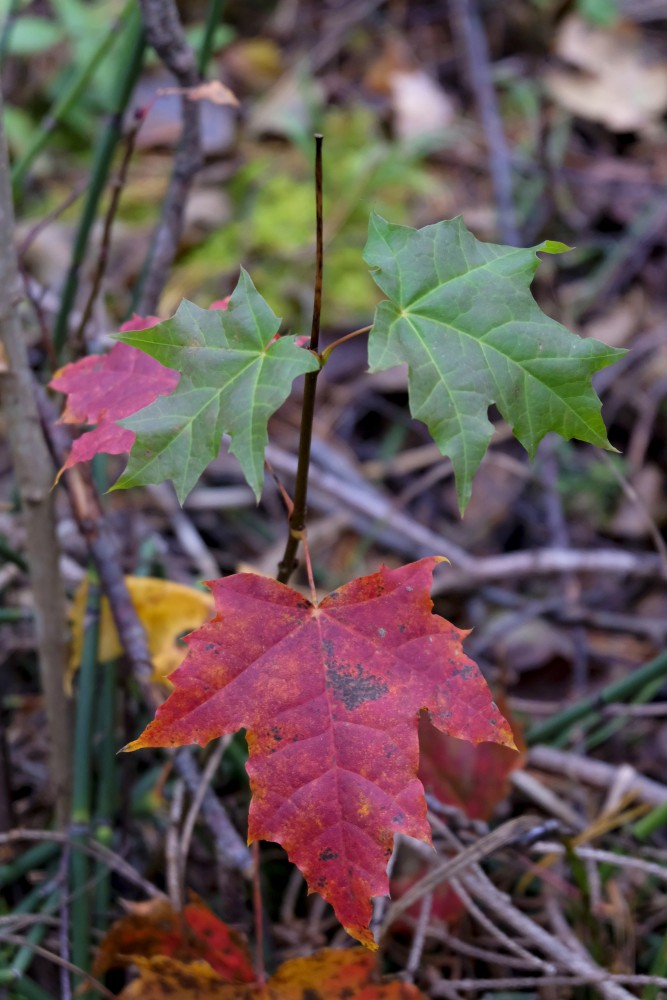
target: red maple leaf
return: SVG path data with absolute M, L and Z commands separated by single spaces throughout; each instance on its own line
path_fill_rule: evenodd
M 253 793 L 249 816 L 249 840 L 265 839 L 281 843 L 310 885 L 333 905 L 339 919 L 353 936 L 372 947 L 370 897 L 388 893 L 386 867 L 397 832 L 431 843 L 422 784 L 417 777 L 419 710 L 427 709 L 434 724 L 443 731 L 474 742 L 491 740 L 513 746 L 511 730 L 495 705 L 478 667 L 464 655 L 460 641 L 467 634 L 433 613 L 429 593 L 432 571 L 441 558 L 430 557 L 394 570 L 385 569 L 342 586 L 316 606 L 288 586 L 251 574 L 239 574 L 210 583 L 216 603 L 217 617 L 188 636 L 189 656 L 171 676 L 175 689 L 141 736 L 125 749 L 205 743 L 245 726 L 250 755 L 247 767 Z
M 97 453 L 122 454 L 131 451 L 136 435 L 135 431 L 119 426 L 116 422 L 148 406 L 161 395 L 169 395 L 179 382 L 179 373 L 168 368 L 136 347 L 118 342 L 106 355 L 90 355 L 59 368 L 48 386 L 67 395 L 66 407 L 60 418 L 60 422 L 98 424 L 95 428 L 84 433 L 73 442 L 71 450 L 57 478 L 67 469 L 83 461 L 90 461 Z M 119 327 L 120 332 L 148 329 L 160 323 L 160 317 L 151 315 L 144 317 L 135 314 Z M 210 309 L 226 310 L 230 296 L 211 302 Z

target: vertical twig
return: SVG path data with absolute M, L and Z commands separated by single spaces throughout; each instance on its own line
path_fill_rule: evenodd
M 89 577 L 86 613 L 86 628 L 78 679 L 74 747 L 71 835 L 73 844 L 84 841 L 90 836 L 92 776 L 94 761 L 92 750 L 93 723 L 95 694 L 99 680 L 97 675 L 100 608 L 101 595 L 98 580 Z M 72 962 L 80 968 L 88 971 L 90 963 L 90 934 L 91 918 L 89 889 L 90 861 L 85 852 L 76 850 L 72 853 L 71 874 L 72 906 Z M 91 995 L 84 982 L 78 984 L 77 995 L 85 998 Z
M 184 867 L 181 849 L 180 829 L 183 815 L 185 788 L 183 780 L 179 778 L 174 782 L 165 847 L 166 871 L 166 880 L 169 898 L 173 910 L 179 913 L 182 909 L 184 902 Z
M 33 162 L 44 148 L 53 132 L 68 113 L 77 103 L 88 86 L 95 72 L 115 44 L 124 27 L 134 16 L 134 0 L 128 0 L 118 17 L 101 38 L 85 64 L 80 68 L 65 86 L 51 109 L 42 122 L 29 147 L 16 163 L 12 172 L 12 179 L 15 189 L 20 189 Z
M 154 710 L 160 701 L 152 682 L 153 670 L 145 632 L 130 597 L 120 561 L 117 541 L 107 523 L 88 469 L 82 466 L 75 466 L 62 476 L 70 498 L 75 519 L 87 544 L 109 604 L 117 631 L 135 678 L 141 687 L 146 704 Z M 218 863 L 221 868 L 237 870 L 247 877 L 252 869 L 250 853 L 212 789 L 208 787 L 202 803 L 202 815 L 213 836 Z M 69 443 L 67 433 L 62 426 L 55 423 L 53 409 L 44 392 L 36 393 L 42 420 L 56 465 L 61 468 Z M 195 794 L 201 783 L 200 771 L 193 754 L 187 746 L 174 751 L 166 751 L 173 761 L 175 770 L 185 782 L 190 794 Z
M 147 263 L 139 284 L 139 294 L 136 308 L 142 315 L 155 312 L 167 274 L 175 256 L 181 236 L 185 206 L 191 185 L 202 164 L 199 105 L 184 95 L 181 100 L 182 118 L 182 135 L 175 155 L 171 179 L 158 224 L 154 233 Z M 165 66 L 175 77 L 181 88 L 194 87 L 201 79 L 194 53 L 186 41 L 174 0 L 139 0 L 147 39 Z
M 466 58 L 469 80 L 474 93 L 478 111 L 487 140 L 489 168 L 497 207 L 500 236 L 504 243 L 518 245 L 520 236 L 516 222 L 513 199 L 510 155 L 499 111 L 491 73 L 488 45 L 475 0 L 450 0 L 453 17 L 455 32 L 460 38 Z
M 17 307 L 19 299 L 17 262 L 13 239 L 15 228 L 4 127 L 2 99 L 0 95 L 0 288 L 0 397 L 13 464 L 18 485 L 26 534 L 26 548 L 35 608 L 35 623 L 40 672 L 51 745 L 51 771 L 56 803 L 56 820 L 59 826 L 65 826 L 69 815 L 72 749 L 69 705 L 64 692 L 63 682 L 67 661 L 65 596 L 60 573 L 53 498 L 51 492 L 53 469 L 39 419 L 26 347 L 18 322 Z
M 289 532 L 284 553 L 278 568 L 277 580 L 282 583 L 287 583 L 296 566 L 296 556 L 300 542 L 303 538 L 306 524 L 308 477 L 317 382 L 321 368 L 305 375 L 296 479 L 293 507 L 288 523 Z M 319 342 L 323 272 L 322 168 L 322 151 L 323 135 L 316 134 L 315 186 L 316 192 L 316 267 L 312 323 L 309 349 L 314 352 L 318 352 Z
M 202 76 L 205 74 L 207 66 L 212 54 L 214 38 L 216 30 L 222 18 L 224 6 L 224 0 L 210 0 L 205 24 L 204 35 L 201 44 L 197 60 L 198 70 Z
M 132 6 L 124 47 L 119 56 L 120 71 L 111 100 L 111 114 L 96 148 L 91 173 L 90 185 L 77 230 L 72 255 L 61 298 L 60 305 L 54 328 L 54 350 L 57 355 L 62 354 L 67 338 L 69 319 L 78 289 L 80 271 L 86 256 L 91 231 L 96 217 L 98 204 L 104 190 L 116 147 L 122 133 L 123 116 L 142 67 L 145 48 L 145 41 L 139 12 Z
M 94 834 L 96 841 L 106 847 L 110 847 L 113 840 L 113 817 L 116 805 L 118 777 L 116 726 L 118 691 L 118 673 L 115 660 L 100 664 L 102 676 L 96 723 L 96 732 L 99 738 L 97 749 L 97 775 L 94 820 Z M 104 930 L 108 922 L 111 898 L 111 887 L 110 870 L 103 861 L 97 860 L 95 868 L 94 907 L 97 930 Z
M 145 118 L 145 112 L 138 110 L 126 136 L 125 149 L 117 175 L 113 181 L 111 197 L 105 218 L 98 256 L 91 282 L 89 294 L 83 309 L 79 324 L 72 338 L 72 353 L 76 356 L 84 350 L 86 330 L 101 288 L 102 280 L 106 270 L 111 242 L 111 235 L 122 192 L 125 186 L 138 132 Z
M 70 960 L 69 947 L 69 898 L 67 892 L 63 891 L 61 900 L 59 934 L 60 957 L 66 962 Z M 60 966 L 60 980 L 61 1000 L 72 1000 L 71 980 L 66 966 Z M 61 855 L 60 876 L 63 886 L 67 886 L 67 873 L 69 869 L 71 849 L 69 844 L 65 844 Z
M 255 932 L 255 970 L 257 985 L 260 990 L 264 987 L 266 980 L 264 957 L 264 919 L 260 872 L 260 862 L 259 841 L 254 841 L 252 845 L 253 873 L 252 879 L 253 891 L 253 905 Z

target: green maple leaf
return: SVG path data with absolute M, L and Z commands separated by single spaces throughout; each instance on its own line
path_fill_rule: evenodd
M 533 248 L 521 249 L 477 241 L 460 218 L 417 229 L 390 224 L 373 213 L 363 259 L 371 266 L 373 278 L 389 298 L 378 305 L 369 340 L 370 371 L 379 371 L 407 362 L 411 414 L 425 423 L 442 453 L 452 460 L 461 510 L 470 499 L 473 477 L 486 451 L 493 431 L 486 412 L 494 402 L 532 458 L 541 439 L 552 430 L 566 439 L 575 438 L 612 450 L 600 413 L 600 402 L 591 385 L 591 375 L 625 354 L 592 339 L 581 339 L 542 312 L 529 290 L 539 259 L 536 252 L 559 253 L 569 248 L 549 240 Z
M 320 363 L 311 352 L 295 345 L 293 336 L 272 340 L 281 322 L 255 288 L 244 269 L 226 311 L 202 309 L 187 300 L 183 301 L 172 318 L 146 330 L 127 332 L 117 338 L 143 351 L 181 375 L 175 390 L 119 423 L 137 434 L 126 469 L 112 489 L 172 480 L 181 504 L 211 460 L 218 454 L 223 433 L 231 436 L 230 450 L 236 455 L 246 479 L 259 500 L 262 487 L 268 420 L 289 395 L 294 377 L 317 369 Z

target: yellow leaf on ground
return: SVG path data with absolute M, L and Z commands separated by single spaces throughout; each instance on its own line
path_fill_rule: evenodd
M 186 585 L 151 577 L 125 577 L 132 602 L 146 630 L 156 680 L 163 681 L 182 661 L 187 651 L 186 646 L 178 641 L 180 637 L 203 624 L 213 612 L 213 599 L 211 595 Z M 74 675 L 80 663 L 82 653 L 88 590 L 88 583 L 85 579 L 77 590 L 71 610 L 72 643 L 65 688 L 70 692 Z M 108 600 L 103 597 L 100 613 L 99 661 L 105 662 L 122 655 L 123 650 L 114 624 Z

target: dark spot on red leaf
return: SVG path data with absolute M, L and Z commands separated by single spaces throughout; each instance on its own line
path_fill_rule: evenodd
M 375 675 L 365 673 L 361 663 L 357 663 L 354 667 L 349 663 L 339 662 L 332 658 L 325 661 L 327 674 L 326 685 L 343 704 L 348 711 L 354 710 L 366 702 L 379 700 L 387 694 L 389 690 L 388 684 L 379 677 Z
M 322 851 L 319 855 L 319 859 L 323 861 L 329 861 L 334 859 L 338 857 L 338 853 L 333 851 L 331 848 L 327 847 L 326 849 Z

